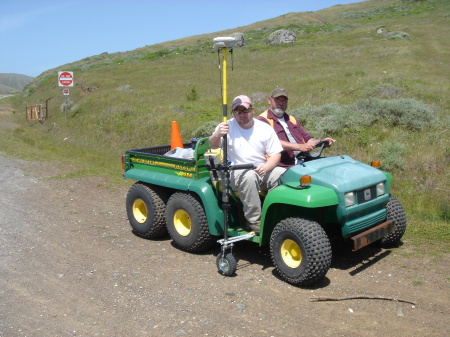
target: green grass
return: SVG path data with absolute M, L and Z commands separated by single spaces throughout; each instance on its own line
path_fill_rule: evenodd
M 167 42 L 122 53 L 96 55 L 43 73 L 12 101 L 17 112 L 10 117 L 19 125 L 17 129 L 3 128 L 0 137 L 3 151 L 16 157 L 57 161 L 76 168 L 66 173 L 78 176 L 100 174 L 120 180 L 120 156 L 126 149 L 170 143 L 171 121 L 177 120 L 184 142 L 195 136 L 206 135 L 213 125 L 221 120 L 222 111 L 218 56 L 211 46 L 213 37 L 239 32 L 244 34 L 246 47 L 235 49 L 228 70 L 228 101 L 240 93 L 253 97 L 257 113 L 267 108 L 267 93 L 277 86 L 285 87 L 290 93 L 289 108 L 316 137 L 331 135 L 338 141 L 326 154 L 347 154 L 364 162 L 380 158 L 395 179 L 392 192 L 404 205 L 409 223 L 405 241 L 415 246 L 435 247 L 435 251 L 448 253 L 449 232 L 450 152 L 449 130 L 450 54 L 450 3 L 444 0 L 426 1 L 370 0 L 364 2 L 305 13 L 291 13 L 240 28 Z M 64 118 L 62 88 L 57 86 L 57 73 L 60 69 L 74 71 L 75 86 L 70 89 L 68 121 Z M 25 121 L 24 112 L 27 105 L 43 103 L 47 100 L 49 104 L 49 119 L 43 123 Z M 277 29 L 289 29 L 297 34 L 297 42 L 275 46 L 266 43 L 268 36 Z M 406 37 L 393 39 L 377 32 L 381 27 L 388 33 L 404 32 Z

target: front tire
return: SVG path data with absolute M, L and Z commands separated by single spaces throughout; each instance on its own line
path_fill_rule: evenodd
M 275 265 L 277 271 L 284 280 L 291 284 L 303 286 L 314 284 L 322 280 L 325 276 L 331 265 L 332 252 L 329 240 L 323 228 L 317 222 L 298 217 L 292 217 L 284 220 L 277 224 L 271 235 L 270 245 L 272 261 Z
M 396 228 L 394 232 L 390 233 L 380 240 L 380 246 L 384 248 L 390 248 L 398 246 L 399 243 L 406 230 L 407 221 L 405 212 L 400 202 L 395 197 L 391 195 L 387 204 L 386 205 L 387 216 L 387 220 L 393 220 L 395 224 Z
M 236 272 L 237 268 L 237 263 L 235 258 L 231 252 L 227 252 L 223 253 L 222 252 L 217 256 L 216 261 L 216 263 L 218 270 L 219 273 L 224 276 L 231 276 Z
M 167 233 L 166 225 L 164 215 L 165 207 L 168 196 L 167 192 L 160 188 L 139 182 L 136 182 L 130 189 L 126 198 L 126 208 L 128 219 L 132 227 L 135 234 L 141 237 L 149 239 L 159 237 Z
M 205 212 L 201 203 L 197 196 L 186 192 L 175 192 L 170 198 L 167 203 L 165 215 L 168 231 L 174 242 L 180 249 L 191 252 L 200 252 L 211 248 L 215 241 L 213 236 L 209 232 L 208 224 Z

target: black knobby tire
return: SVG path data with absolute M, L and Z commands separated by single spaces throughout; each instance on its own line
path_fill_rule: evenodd
M 387 216 L 387 220 L 393 220 L 395 224 L 396 228 L 393 232 L 387 235 L 379 241 L 382 248 L 390 248 L 398 246 L 399 243 L 406 230 L 407 222 L 406 215 L 402 206 L 400 202 L 395 197 L 391 195 L 387 204 L 386 205 Z
M 137 181 L 130 189 L 126 198 L 126 208 L 128 219 L 133 229 L 133 233 L 141 237 L 150 239 L 159 237 L 167 233 L 167 231 L 164 214 L 165 210 L 165 206 L 168 198 L 168 193 L 157 186 L 148 185 Z
M 165 215 L 168 231 L 174 242 L 180 249 L 191 252 L 200 252 L 211 248 L 215 241 L 215 238 L 209 232 L 208 224 L 205 212 L 201 202 L 196 195 L 186 192 L 175 192 L 169 199 L 167 203 Z
M 271 235 L 270 245 L 272 261 L 275 265 L 277 271 L 283 279 L 289 283 L 296 285 L 303 286 L 311 285 L 319 282 L 324 278 L 331 265 L 332 253 L 330 242 L 323 228 L 317 222 L 303 218 L 297 217 L 292 217 L 284 220 L 277 224 Z
M 224 276 L 231 276 L 236 272 L 237 266 L 237 262 L 235 258 L 231 252 L 227 252 L 223 254 L 222 252 L 217 256 L 216 261 L 216 263 L 218 270 L 219 273 Z

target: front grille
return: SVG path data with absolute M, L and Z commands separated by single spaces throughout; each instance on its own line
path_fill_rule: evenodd
M 356 191 L 357 201 L 358 204 L 361 204 L 367 202 L 376 198 L 377 197 L 376 193 L 377 193 L 375 184 L 374 186 L 367 187 L 363 189 Z
M 347 233 L 342 233 L 345 235 L 362 231 L 375 225 L 379 223 L 380 223 L 386 219 L 386 215 L 385 208 L 381 210 L 376 212 L 359 218 L 353 219 L 349 221 L 346 223 Z

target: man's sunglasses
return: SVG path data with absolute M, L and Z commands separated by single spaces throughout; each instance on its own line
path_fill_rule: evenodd
M 238 115 L 242 114 L 243 113 L 247 113 L 251 112 L 252 108 L 248 108 L 250 109 L 236 110 L 233 111 L 233 112 Z

